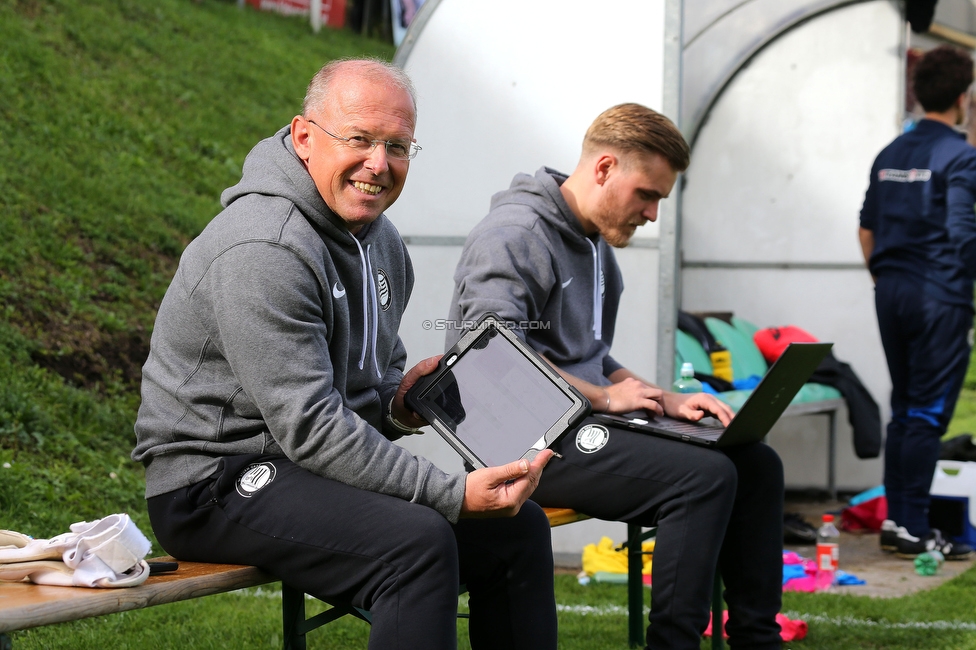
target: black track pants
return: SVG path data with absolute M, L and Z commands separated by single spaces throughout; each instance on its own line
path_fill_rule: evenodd
M 327 602 L 350 603 L 373 613 L 370 649 L 452 649 L 457 646 L 456 615 L 459 583 L 470 590 L 470 644 L 477 649 L 516 648 L 531 650 L 556 647 L 556 620 L 553 589 L 553 567 L 548 519 L 536 504 L 527 501 L 516 518 L 464 520 L 454 526 L 433 509 L 396 498 L 357 489 L 307 472 L 281 456 L 227 456 L 211 480 L 148 499 L 152 527 L 165 551 L 182 560 L 256 565 L 285 582 Z M 238 480 L 254 465 L 248 480 Z
M 725 585 L 729 614 L 730 647 L 739 648 L 780 648 L 779 626 L 774 620 L 781 607 L 784 479 L 781 461 L 773 449 L 763 444 L 746 445 L 718 451 L 606 426 L 606 443 L 598 448 L 600 437 L 591 435 L 579 441 L 577 431 L 566 435 L 554 448 L 564 456 L 548 463 L 533 499 L 543 506 L 569 507 L 597 518 L 659 527 L 653 559 L 650 623 L 646 639 L 650 648 L 699 648 L 701 636 L 707 624 L 715 567 L 719 564 Z

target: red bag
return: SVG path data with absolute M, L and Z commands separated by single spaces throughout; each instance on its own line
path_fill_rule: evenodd
M 887 518 L 887 501 L 885 496 L 881 496 L 844 508 L 841 513 L 841 529 L 850 532 L 879 532 L 883 521 Z
M 767 362 L 771 364 L 775 362 L 790 343 L 795 342 L 819 342 L 816 338 L 801 328 L 791 325 L 781 327 L 771 327 L 758 330 L 753 337 L 754 342 Z

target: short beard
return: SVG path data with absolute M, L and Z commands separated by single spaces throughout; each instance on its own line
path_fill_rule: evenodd
M 624 248 L 628 246 L 632 239 L 632 234 L 625 234 L 618 229 L 613 230 L 605 233 L 601 233 L 607 243 L 614 248 Z
M 592 220 L 597 227 L 600 234 L 609 245 L 616 248 L 624 248 L 628 246 L 634 233 L 626 234 L 624 230 L 616 225 L 616 221 L 614 218 L 614 211 L 611 205 L 616 203 L 617 193 L 614 189 L 602 198 L 601 204 L 597 208 L 596 214 Z

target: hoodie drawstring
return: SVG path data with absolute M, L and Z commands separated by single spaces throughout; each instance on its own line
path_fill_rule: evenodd
M 593 327 L 594 337 L 597 341 L 602 339 L 602 311 L 603 303 L 600 282 L 602 263 L 602 256 L 599 247 L 589 238 L 585 238 L 592 250 L 594 275 L 593 290 Z
M 376 356 L 376 345 L 378 334 L 378 309 L 376 291 L 368 255 L 369 247 L 364 251 L 358 239 L 353 235 L 352 240 L 356 243 L 361 259 L 363 294 L 363 325 L 362 350 L 359 366 L 360 370 L 364 369 L 368 346 L 372 351 L 372 360 L 374 369 L 378 377 L 381 377 Z M 371 312 L 369 308 L 371 304 L 373 308 Z
M 372 330 L 370 342 L 371 346 L 373 366 L 378 378 L 382 378 L 378 365 L 376 356 L 376 352 L 378 333 L 378 315 L 379 311 L 378 304 L 378 294 L 375 283 L 375 275 L 372 270 L 369 254 L 372 245 L 367 246 L 365 258 L 369 279 L 369 285 L 371 294 L 372 316 L 371 324 Z

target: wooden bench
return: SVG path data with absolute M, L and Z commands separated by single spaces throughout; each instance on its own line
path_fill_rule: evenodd
M 5 633 L 187 600 L 275 582 L 276 578 L 252 566 L 189 562 L 180 561 L 177 571 L 150 576 L 141 586 L 121 589 L 95 589 L 43 586 L 26 583 L 0 582 L 0 650 L 12 650 L 12 639 Z M 349 606 L 333 607 L 306 620 L 305 613 L 305 593 L 282 584 L 282 618 L 285 650 L 305 650 L 305 634 L 347 614 L 369 621 L 369 612 Z M 643 645 L 645 622 L 643 614 L 642 541 L 654 533 L 645 532 L 638 526 L 629 525 L 628 530 L 628 544 L 630 556 L 628 583 L 628 627 L 631 646 Z M 553 528 L 589 518 L 571 509 L 547 508 L 546 513 Z M 720 583 L 716 580 L 718 601 L 713 604 L 713 611 L 721 612 Z M 723 648 L 722 637 L 713 637 L 713 648 Z M 168 556 L 151 561 L 176 561 Z
M 180 562 L 177 571 L 150 576 L 145 583 L 136 587 L 115 589 L 98 589 L 46 586 L 7 582 L 0 583 L 0 649 L 9 650 L 11 641 L 6 632 L 26 629 L 197 598 L 278 581 L 274 577 L 250 566 L 186 562 Z M 167 557 L 157 559 L 161 561 L 175 561 Z

